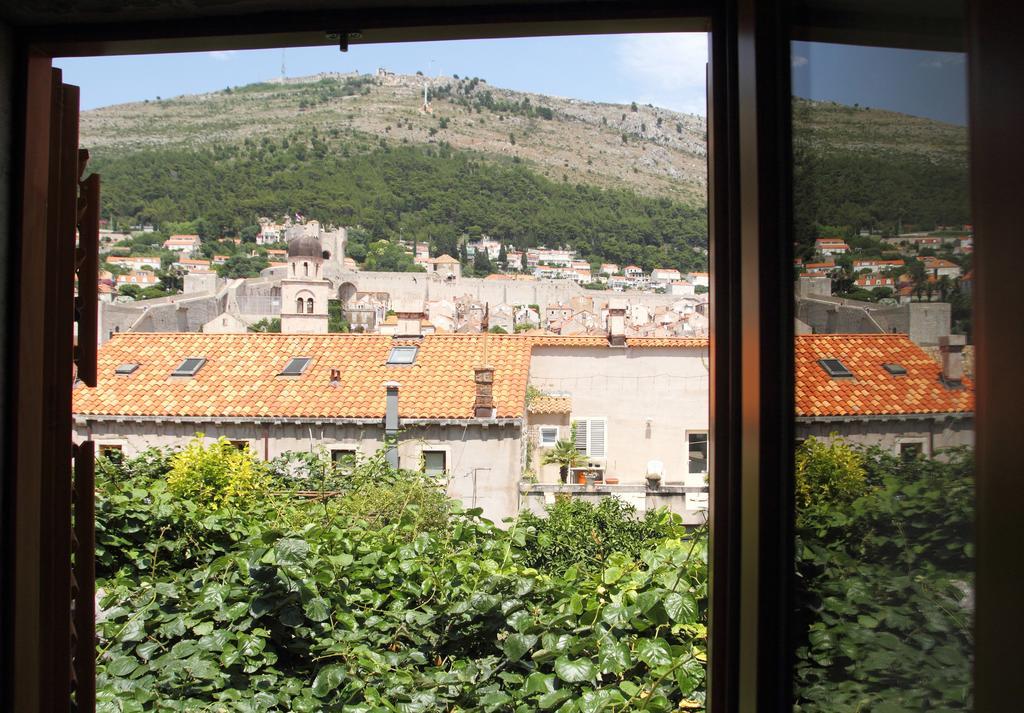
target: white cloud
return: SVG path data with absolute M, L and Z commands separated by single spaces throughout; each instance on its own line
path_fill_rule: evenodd
M 620 74 L 632 84 L 633 95 L 630 99 L 688 113 L 706 114 L 706 89 L 707 35 L 703 33 L 657 34 L 628 35 L 621 38 L 616 48 L 617 67 Z
M 231 50 L 226 51 L 212 51 L 207 53 L 210 57 L 218 61 L 229 61 L 233 58 L 237 51 Z
M 793 68 L 802 67 L 808 64 L 808 58 L 804 56 L 798 55 L 793 55 L 791 61 L 791 65 Z

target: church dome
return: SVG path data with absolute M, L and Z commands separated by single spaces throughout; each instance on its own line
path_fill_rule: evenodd
M 322 244 L 319 238 L 306 235 L 290 240 L 287 247 L 287 254 L 289 258 L 312 258 L 323 259 L 323 249 Z

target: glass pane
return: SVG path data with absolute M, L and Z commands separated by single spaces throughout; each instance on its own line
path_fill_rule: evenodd
M 796 579 L 797 583 L 795 697 L 799 712 L 971 710 L 973 579 L 973 356 L 971 310 L 973 229 L 968 208 L 965 60 L 962 54 L 797 42 L 792 44 L 794 205 L 796 258 Z
M 438 475 L 443 474 L 446 470 L 446 454 L 442 451 L 423 451 L 424 465 L 425 472 L 429 475 Z

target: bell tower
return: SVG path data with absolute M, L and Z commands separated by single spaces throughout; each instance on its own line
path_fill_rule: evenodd
M 287 250 L 288 264 L 288 274 L 281 282 L 281 332 L 288 333 L 322 334 L 328 332 L 328 301 L 330 293 L 330 284 L 323 275 L 324 254 L 320 238 L 306 233 L 289 241 Z

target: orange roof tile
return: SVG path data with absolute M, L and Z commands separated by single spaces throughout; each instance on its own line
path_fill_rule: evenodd
M 531 414 L 566 414 L 571 413 L 571 398 L 544 395 L 536 397 L 529 402 L 528 409 Z
M 382 335 L 214 334 L 192 333 L 129 333 L 116 336 L 100 348 L 97 388 L 75 387 L 74 413 L 85 415 L 245 418 L 383 418 L 385 406 L 384 382 L 394 380 L 400 382 L 399 413 L 402 418 L 447 419 L 472 418 L 475 393 L 474 368 L 486 361 L 495 368 L 493 391 L 499 419 L 523 416 L 532 341 L 512 336 L 492 335 L 428 335 L 416 341 L 420 348 L 413 366 L 388 366 L 386 362 L 392 345 L 410 342 Z M 170 378 L 171 372 L 187 357 L 206 357 L 207 362 L 193 378 Z M 299 377 L 277 376 L 291 357 L 312 357 L 307 370 Z M 114 370 L 121 363 L 139 363 L 139 368 L 130 376 L 116 376 Z M 340 369 L 342 379 L 337 387 L 329 384 L 331 369 Z
M 855 334 L 801 335 L 796 338 L 795 356 L 796 370 L 796 413 L 797 417 L 887 415 L 945 413 L 972 413 L 974 409 L 973 383 L 966 379 L 961 389 L 948 388 L 940 381 L 941 367 L 905 335 Z M 818 363 L 819 359 L 838 359 L 854 374 L 853 378 L 839 379 L 830 377 Z M 906 369 L 908 375 L 895 377 L 882 368 L 884 363 L 897 363 Z

